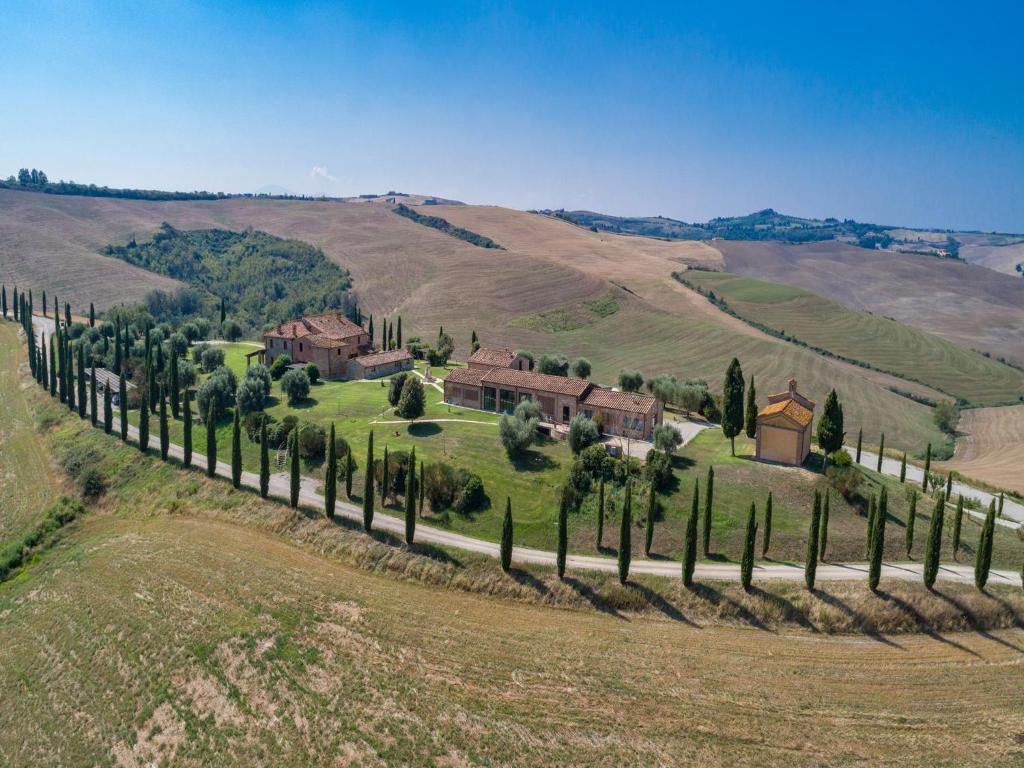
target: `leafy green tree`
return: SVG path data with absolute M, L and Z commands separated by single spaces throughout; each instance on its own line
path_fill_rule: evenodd
M 103 418 L 104 432 L 109 435 L 112 431 L 112 421 L 113 417 L 112 406 L 112 396 L 109 385 L 105 385 L 104 390 Z
M 598 495 L 597 525 L 596 544 L 598 550 L 601 551 L 603 544 L 603 532 L 605 512 L 605 480 L 602 476 L 599 482 Z
M 167 402 L 165 388 L 161 386 L 160 393 L 159 418 L 159 434 L 160 454 L 162 461 L 167 461 L 169 449 L 169 431 Z
M 138 446 L 140 451 L 144 453 L 148 450 L 149 436 L 149 425 L 150 413 L 147 401 L 147 393 L 144 389 L 141 394 L 140 405 L 139 428 L 139 442 Z
M 745 592 L 749 591 L 752 583 L 752 574 L 754 562 L 754 549 L 757 529 L 755 504 L 751 502 L 750 510 L 748 516 L 743 552 L 741 562 L 741 584 Z
M 571 369 L 574 376 L 581 379 L 589 379 L 592 372 L 592 366 L 589 360 L 583 357 L 579 357 L 572 362 Z
M 876 472 L 881 473 L 884 453 L 885 441 L 885 435 L 883 431 L 880 438 L 880 442 L 877 460 Z
M 757 423 L 757 414 L 755 378 L 751 374 L 749 386 L 747 390 L 745 418 L 745 431 L 748 438 L 753 439 L 756 437 Z
M 300 464 L 299 439 L 299 430 L 294 428 L 291 432 L 291 448 L 289 457 L 290 461 L 290 507 L 297 508 L 299 503 L 300 485 Z
M 233 414 L 232 435 L 231 472 L 232 486 L 237 489 L 240 488 L 242 471 L 241 438 L 240 410 L 236 407 Z
M 816 569 L 818 557 L 818 545 L 820 534 L 821 496 L 816 490 L 814 497 L 807 541 L 807 551 L 805 561 L 805 584 L 808 590 L 813 592 L 816 578 Z
M 506 507 L 503 524 L 500 552 L 500 559 L 502 571 L 506 573 L 510 572 L 513 544 L 513 523 L 510 497 L 506 497 Z
M 120 437 L 123 442 L 127 442 L 128 436 L 128 402 L 127 385 L 123 369 L 119 376 L 119 419 Z
M 982 527 L 978 548 L 976 553 L 975 574 L 975 582 L 978 589 L 984 591 L 989 577 L 991 563 L 993 544 L 996 513 L 996 504 L 994 498 L 990 503 L 989 509 Z
M 285 373 L 280 382 L 282 391 L 287 397 L 290 406 L 308 399 L 311 387 L 309 378 L 305 370 L 297 369 L 292 369 Z
M 712 525 L 712 518 L 714 487 L 714 470 L 713 466 L 709 466 L 706 485 L 704 513 L 702 531 L 702 545 L 703 557 L 708 558 L 710 551 L 710 544 Z
M 578 455 L 589 446 L 597 443 L 600 438 L 598 430 L 594 421 L 583 413 L 579 412 L 571 419 L 568 434 L 568 443 L 573 454 Z
M 416 460 L 414 447 L 411 452 L 409 462 L 405 475 L 404 505 L 405 509 L 405 537 L 407 546 L 412 546 L 414 540 L 416 524 Z
M 863 434 L 863 430 L 861 427 L 858 431 L 858 436 L 857 440 L 856 449 L 855 462 L 860 465 L 861 461 L 862 450 Z
M 945 501 L 944 494 L 940 492 L 933 510 L 926 547 L 923 574 L 924 583 L 929 590 L 933 588 L 937 575 L 940 563 L 940 553 Z
M 909 505 L 906 525 L 905 530 L 905 545 L 907 557 L 911 559 L 914 539 L 916 513 L 918 494 L 915 490 L 910 490 L 908 498 L 908 505 Z
M 770 545 L 772 520 L 773 506 L 773 495 L 770 490 L 766 501 L 762 553 L 762 558 L 766 558 Z
M 371 429 L 368 439 L 367 456 L 364 481 L 363 500 L 363 521 L 364 531 L 369 532 L 372 528 L 372 524 L 374 512 L 373 468 L 374 467 L 373 432 Z
M 735 437 L 742 431 L 744 418 L 744 381 L 741 367 L 738 359 L 733 358 L 727 370 L 723 387 L 723 400 L 721 424 L 724 435 L 730 440 L 731 455 L 735 456 Z
M 330 426 L 327 453 L 324 486 L 324 494 L 325 514 L 330 520 L 335 514 L 337 483 L 337 454 L 335 425 L 333 421 Z
M 953 521 L 952 542 L 952 547 L 954 559 L 958 560 L 960 545 L 961 541 L 962 525 L 964 506 L 964 499 L 962 494 L 959 494 Z
M 699 512 L 699 481 L 695 478 L 690 514 L 688 518 L 685 532 L 682 571 L 683 584 L 687 587 L 691 587 L 693 583 L 693 577 L 695 569 L 697 550 L 697 523 Z
M 654 526 L 657 509 L 657 497 L 655 484 L 653 481 L 649 487 L 648 506 L 645 523 L 645 534 L 644 553 L 646 557 L 650 556 L 651 547 L 653 540 Z
M 632 503 L 632 480 L 628 479 L 626 484 L 625 497 L 620 527 L 618 558 L 618 574 L 620 583 L 625 584 L 628 579 L 631 557 L 631 537 L 632 517 L 631 513 Z
M 214 404 L 211 400 L 208 410 L 205 427 L 206 431 L 207 477 L 213 478 L 216 473 L 217 454 L 216 427 Z
M 929 479 L 931 460 L 931 455 L 932 451 L 931 447 L 931 443 L 928 443 L 926 450 L 926 456 L 922 482 L 922 491 L 927 493 Z
M 822 415 L 819 419 L 817 427 L 817 441 L 825 456 L 825 465 L 830 455 L 842 448 L 845 435 L 843 411 L 834 388 L 827 395 L 823 409 Z
M 403 386 L 402 393 L 396 411 L 397 415 L 401 418 L 414 421 L 425 413 L 425 395 L 422 383 L 418 376 L 408 376 Z
M 270 466 L 269 449 L 267 431 L 267 423 L 264 419 L 260 425 L 260 432 L 259 436 L 260 442 L 260 496 L 265 499 L 269 496 Z
M 678 430 L 670 424 L 662 424 L 655 427 L 653 436 L 655 448 L 663 452 L 667 455 L 671 456 L 682 443 L 682 438 Z
M 567 527 L 568 511 L 570 504 L 570 492 L 568 488 L 564 487 L 560 498 L 558 518 L 558 532 L 556 562 L 558 578 L 562 580 L 565 574 L 568 537 Z
M 830 494 L 828 489 L 825 489 L 824 494 L 820 527 L 819 558 L 821 562 L 825 562 L 826 558 L 826 552 L 828 541 L 828 534 L 830 507 Z
M 639 371 L 635 370 L 624 369 L 619 372 L 618 381 L 620 388 L 626 392 L 638 392 L 643 385 L 644 377 Z

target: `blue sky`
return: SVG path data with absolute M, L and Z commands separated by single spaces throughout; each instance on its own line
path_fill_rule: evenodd
M 118 186 L 249 191 L 275 184 L 298 193 L 345 195 L 397 189 L 522 208 L 561 207 L 698 220 L 771 207 L 797 215 L 850 217 L 883 223 L 1024 231 L 1024 14 L 1019 3 L 785 3 L 713 4 L 577 3 L 56 3 L 36 0 L 0 6 L 0 174 L 35 165 L 56 177 Z

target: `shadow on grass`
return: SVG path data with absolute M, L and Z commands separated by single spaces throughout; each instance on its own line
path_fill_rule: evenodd
M 624 586 L 639 593 L 647 603 L 670 619 L 683 623 L 695 628 L 700 628 L 700 626 L 685 616 L 677 607 L 673 605 L 661 595 L 657 592 L 642 584 L 631 581 Z
M 415 554 L 423 556 L 442 563 L 456 567 L 462 567 L 462 561 L 457 558 L 443 548 L 431 544 L 414 542 L 409 548 L 409 551 Z
M 677 469 L 683 471 L 689 470 L 696 465 L 696 461 L 688 456 L 673 455 L 671 464 L 673 469 Z
M 845 602 L 837 597 L 819 589 L 815 589 L 814 594 L 817 598 L 829 605 L 842 611 L 852 618 L 856 620 L 862 632 L 871 639 L 889 646 L 902 649 L 901 645 L 883 636 L 876 630 L 865 624 L 865 618 L 863 615 L 852 608 Z
M 440 434 L 443 430 L 442 426 L 436 423 L 430 422 L 414 422 L 408 426 L 407 431 L 410 436 L 424 438 L 434 436 Z
M 511 460 L 511 462 L 516 471 L 529 472 L 543 472 L 554 468 L 558 466 L 556 462 L 548 456 L 537 451 L 529 450 Z
M 543 581 L 527 571 L 519 568 L 510 568 L 508 575 L 519 584 L 533 590 L 539 595 L 547 595 L 550 591 L 548 587 Z
M 913 619 L 919 631 L 933 639 L 962 651 L 972 656 L 980 658 L 979 654 L 963 645 L 949 638 L 944 637 L 934 630 L 925 618 L 915 607 L 893 594 L 880 590 L 875 593 L 879 598 L 888 601 Z
M 976 627 L 976 619 L 973 613 L 962 603 L 954 597 L 937 590 L 933 590 L 933 594 L 957 609 L 960 613 L 966 617 L 972 629 L 983 637 L 1006 647 L 1018 653 L 1024 653 L 1024 648 L 994 635 L 982 628 Z M 1011 612 L 1014 617 L 1014 626 L 1020 628 L 1022 624 L 1012 607 L 1007 603 L 986 590 L 981 590 L 984 595 L 1000 604 L 1003 608 Z
M 308 397 L 295 403 L 289 402 L 289 407 L 298 410 L 306 410 L 314 408 L 319 404 L 317 399 L 312 397 Z
M 565 576 L 562 582 L 572 588 L 596 610 L 624 621 L 628 621 L 628 619 L 613 607 L 609 605 L 587 584 L 571 576 Z
M 714 588 L 704 584 L 698 583 L 689 588 L 692 593 L 718 607 L 724 605 L 729 606 L 743 622 L 764 631 L 773 632 L 767 625 L 740 603 L 728 597 Z

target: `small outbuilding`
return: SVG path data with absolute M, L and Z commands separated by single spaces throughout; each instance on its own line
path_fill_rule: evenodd
M 405 348 L 387 351 L 377 352 L 357 357 L 348 361 L 348 369 L 350 377 L 361 379 L 372 379 L 412 369 L 414 365 L 414 357 Z
M 756 459 L 791 465 L 801 465 L 810 453 L 811 447 L 813 414 L 815 403 L 798 393 L 796 379 L 790 379 L 787 392 L 769 396 L 768 405 L 757 414 Z

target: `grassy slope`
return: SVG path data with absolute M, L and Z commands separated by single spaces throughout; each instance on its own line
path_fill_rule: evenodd
M 24 345 L 20 342 L 16 323 L 0 321 L 0 414 L 0 482 L 0 543 L 24 532 L 48 504 L 56 486 L 56 481 L 49 459 L 40 443 L 33 418 L 28 408 L 20 384 L 19 365 L 27 366 Z
M 851 310 L 840 304 L 795 287 L 724 273 L 690 271 L 685 275 L 687 280 L 725 299 L 732 310 L 745 318 L 771 327 L 819 348 L 931 386 L 957 398 L 981 405 L 990 405 L 1014 402 L 1024 393 L 1024 373 L 923 331 L 867 312 Z
M 883 600 L 835 584 L 814 598 L 790 584 L 745 596 L 736 588 L 681 592 L 676 585 L 652 582 L 622 589 L 612 579 L 558 582 L 543 570 L 502 578 L 492 563 L 438 552 L 415 553 L 280 506 L 146 457 L 89 427 L 39 395 L 51 451 L 90 442 L 113 485 L 56 546 L 0 589 L 0 753 L 5 764 L 176 765 L 500 764 L 525 766 L 578 764 L 759 765 L 883 764 L 895 758 L 912 764 L 1012 765 L 1020 756 L 1016 735 L 1024 709 L 1010 680 L 1022 654 L 1019 629 L 972 635 L 826 638 L 810 630 L 824 622 L 892 618 L 903 625 L 983 603 L 991 610 L 1020 596 L 1004 590 L 990 599 L 960 588 L 932 598 L 897 584 Z M 573 605 L 581 610 L 566 611 L 470 595 L 464 589 L 480 589 L 525 601 Z M 663 619 L 618 612 L 621 606 L 647 602 Z M 808 629 L 776 632 L 790 612 Z M 762 627 L 759 631 L 718 625 L 723 621 Z M 593 601 L 605 611 L 582 610 Z

